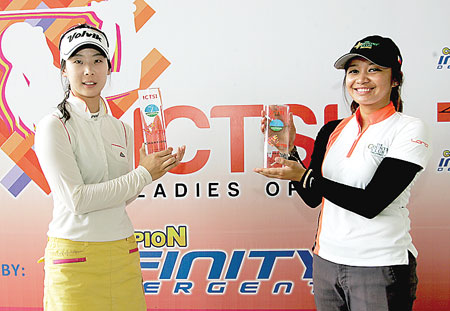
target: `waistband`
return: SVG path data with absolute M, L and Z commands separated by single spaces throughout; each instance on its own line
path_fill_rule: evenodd
M 124 239 L 123 239 L 112 241 L 100 241 L 102 242 L 96 241 L 75 241 L 67 239 L 60 238 L 54 237 L 48 237 L 48 242 L 66 243 L 70 243 L 84 245 L 110 245 L 119 243 L 124 242 L 135 242 L 136 240 L 134 234 Z

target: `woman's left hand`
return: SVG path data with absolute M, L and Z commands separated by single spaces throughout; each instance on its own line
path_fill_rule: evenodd
M 279 157 L 274 160 L 284 166 L 280 168 L 255 168 L 253 171 L 267 177 L 271 178 L 275 178 L 285 180 L 300 181 L 304 174 L 306 170 L 301 166 L 301 164 L 295 161 L 289 160 Z

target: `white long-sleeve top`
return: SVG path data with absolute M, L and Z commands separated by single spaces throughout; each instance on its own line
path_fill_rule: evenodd
M 125 209 L 126 204 L 134 200 L 144 187 L 153 181 L 150 174 L 142 165 L 133 170 L 133 135 L 131 127 L 108 114 L 105 101 L 101 99 L 98 117 L 91 114 L 83 100 L 71 94 L 66 105 L 71 117 L 67 122 L 62 121 L 59 111 L 45 117 L 38 123 L 35 139 L 35 150 L 41 166 L 52 192 L 54 202 L 53 217 L 49 225 L 48 236 L 68 239 L 76 241 L 113 241 L 130 236 L 135 232 Z

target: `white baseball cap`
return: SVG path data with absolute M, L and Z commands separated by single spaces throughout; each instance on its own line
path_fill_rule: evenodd
M 70 56 L 81 47 L 85 46 L 90 46 L 97 49 L 105 54 L 106 58 L 110 61 L 109 52 L 109 44 L 106 35 L 100 30 L 92 26 L 86 24 L 82 24 L 71 28 L 64 33 L 61 37 L 59 45 L 60 55 L 60 59 L 67 61 Z

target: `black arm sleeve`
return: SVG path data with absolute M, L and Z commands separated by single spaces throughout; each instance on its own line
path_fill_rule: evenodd
M 318 174 L 321 174 L 321 170 L 322 164 L 324 158 L 329 137 L 334 130 L 341 121 L 342 120 L 335 120 L 329 122 L 323 126 L 317 135 L 315 142 L 310 164 L 308 169 L 311 169 Z M 306 189 L 302 187 L 302 181 L 299 182 L 295 181 L 291 182 L 296 191 L 307 205 L 313 208 L 317 207 L 321 203 L 322 199 L 322 195 L 318 188 L 319 187 L 311 187 Z M 298 160 L 298 157 L 289 158 L 293 160 Z M 303 163 L 299 162 L 304 166 Z
M 393 158 L 384 158 L 381 162 L 370 182 L 368 184 L 365 189 L 353 187 L 335 182 L 313 173 L 311 178 L 315 178 L 312 182 L 313 188 L 320 189 L 319 192 L 327 199 L 337 205 L 345 209 L 367 218 L 372 219 L 380 213 L 399 196 L 412 181 L 416 175 L 423 167 L 416 164 L 402 160 Z M 307 184 L 311 184 L 310 180 Z
M 323 196 L 335 204 L 366 218 L 373 218 L 376 216 L 398 197 L 411 182 L 422 167 L 416 164 L 398 159 L 390 158 L 386 158 L 382 160 L 373 177 L 365 189 L 358 188 L 338 183 L 323 177 L 321 173 L 321 168 L 325 154 L 329 137 L 341 120 L 336 120 L 328 123 L 319 131 L 315 143 L 310 165 L 300 182 L 292 181 L 292 184 L 305 203 L 311 207 L 317 207 L 322 201 Z

